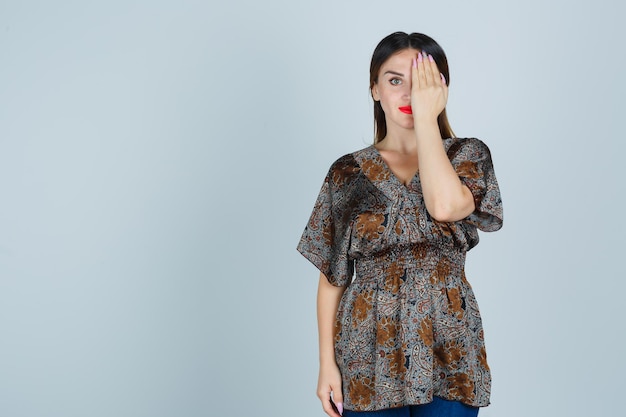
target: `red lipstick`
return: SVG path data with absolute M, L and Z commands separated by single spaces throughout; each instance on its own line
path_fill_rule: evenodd
M 404 106 L 397 108 L 403 113 L 408 114 L 412 114 L 412 107 L 410 106 Z

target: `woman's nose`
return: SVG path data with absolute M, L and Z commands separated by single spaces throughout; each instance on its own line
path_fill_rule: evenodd
M 411 93 L 411 84 L 412 83 L 408 82 L 403 86 L 405 87 L 403 90 L 403 97 L 410 97 Z

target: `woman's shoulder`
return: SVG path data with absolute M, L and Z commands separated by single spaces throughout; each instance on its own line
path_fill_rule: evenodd
M 339 181 L 334 182 L 346 182 L 339 180 L 345 177 L 359 174 L 361 171 L 361 165 L 363 161 L 374 157 L 373 153 L 374 149 L 373 144 L 366 147 L 344 155 L 335 160 L 331 165 L 329 171 L 329 176 Z
M 363 148 L 346 154 L 342 156 L 337 159 L 332 163 L 331 168 L 336 166 L 340 166 L 348 164 L 358 164 L 358 161 L 367 158 L 371 158 L 374 150 L 374 145 L 370 145 Z
M 369 159 L 373 157 L 372 152 L 373 154 L 374 145 L 371 145 L 353 152 L 348 153 L 338 158 L 331 164 L 330 168 L 330 172 L 339 170 L 341 171 L 347 169 L 360 169 L 360 162 L 365 159 Z
M 444 146 L 449 155 L 453 155 L 459 152 L 468 152 L 476 154 L 489 154 L 489 149 L 487 145 L 481 140 L 477 138 L 473 137 L 459 138 L 455 137 L 444 139 Z

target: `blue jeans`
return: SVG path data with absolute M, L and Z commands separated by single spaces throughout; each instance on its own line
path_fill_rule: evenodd
M 367 412 L 360 412 L 344 410 L 343 417 L 474 417 L 478 416 L 479 408 L 470 406 L 457 401 L 450 401 L 438 397 L 434 397 L 431 403 L 420 405 L 415 405 L 389 409 Z

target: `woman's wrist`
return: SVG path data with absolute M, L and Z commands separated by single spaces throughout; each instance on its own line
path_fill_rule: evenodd
M 325 353 L 320 353 L 319 360 L 321 368 L 322 367 L 333 366 L 337 366 L 335 356 L 333 350 L 332 354 L 327 352 Z
M 320 361 L 319 359 L 320 365 L 321 366 L 335 366 L 336 364 L 336 360 L 334 356 L 332 357 L 321 357 L 320 355 Z
M 432 121 L 433 120 L 425 120 L 427 121 L 420 122 L 416 121 L 414 130 L 416 136 L 419 140 L 423 138 L 427 138 L 429 137 L 436 138 L 440 139 L 440 135 L 439 128 L 438 124 L 436 120 Z
M 414 125 L 416 130 L 419 128 L 425 127 L 430 128 L 434 127 L 438 129 L 438 122 L 437 117 L 423 116 L 418 116 L 414 117 Z

